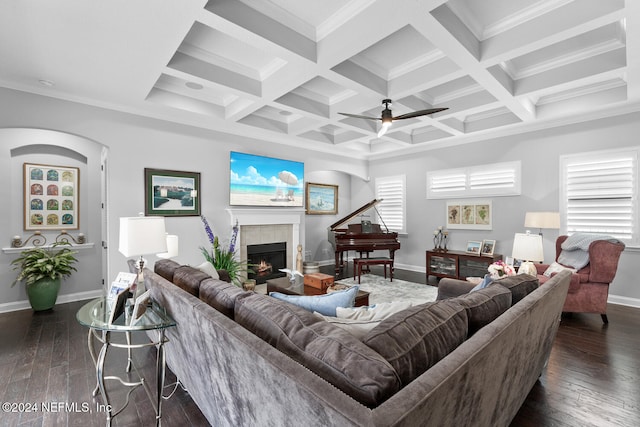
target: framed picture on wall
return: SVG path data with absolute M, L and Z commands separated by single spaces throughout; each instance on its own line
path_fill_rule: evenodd
M 310 183 L 306 183 L 306 214 L 337 214 L 338 210 L 338 186 L 336 185 Z
M 24 230 L 66 230 L 79 228 L 79 168 L 73 167 L 24 163 L 23 168 L 24 204 Z
M 448 229 L 465 229 L 488 230 L 492 230 L 492 202 L 489 200 L 460 200 L 456 201 L 446 201 L 446 217 Z
M 145 178 L 145 215 L 150 216 L 156 215 L 161 216 L 200 216 L 200 173 L 145 168 L 144 172 Z

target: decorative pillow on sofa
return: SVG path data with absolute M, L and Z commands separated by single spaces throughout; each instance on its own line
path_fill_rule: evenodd
M 490 285 L 493 281 L 494 280 L 490 273 L 487 273 L 481 281 L 473 288 L 472 288 L 470 292 L 474 292 L 478 290 L 483 289 Z
M 530 293 L 539 287 L 539 282 L 537 277 L 526 274 L 517 274 L 519 275 L 507 276 L 493 281 L 493 283 L 497 283 L 509 289 L 512 294 L 512 305 L 514 305 Z
M 543 273 L 543 275 L 547 277 L 551 277 L 553 273 L 557 273 L 564 270 L 569 270 L 573 273 L 576 273 L 577 270 L 573 268 L 566 267 L 562 265 L 557 262 L 553 262 Z
M 381 355 L 394 367 L 401 379 L 403 386 L 408 384 L 456 348 L 467 338 L 468 322 L 465 308 L 449 299 L 415 306 L 395 314 L 382 322 L 364 337 L 363 342 Z
M 247 293 L 237 286 L 232 284 L 211 278 L 202 281 L 199 290 L 199 298 L 228 317 L 233 319 L 234 315 L 234 309 L 236 301 L 238 297 Z
M 236 322 L 363 404 L 372 407 L 379 405 L 400 389 L 400 380 L 397 373 L 383 357 L 348 333 L 301 308 L 261 294 L 252 293 L 237 299 L 235 307 L 235 318 Z
M 199 270 L 207 274 L 214 279 L 219 279 L 220 277 L 217 271 L 213 265 L 209 262 L 206 261 L 196 267 Z
M 463 306 L 466 310 L 468 318 L 468 336 L 472 335 L 478 330 L 491 322 L 511 307 L 512 295 L 511 291 L 495 281 L 492 285 L 474 292 L 468 293 L 450 300 L 456 302 Z
M 336 307 L 353 307 L 359 286 L 353 286 L 345 290 L 332 292 L 327 294 L 311 296 L 297 295 L 289 295 L 277 292 L 271 292 L 269 296 L 294 304 L 311 312 L 316 312 L 328 316 L 336 316 Z
M 382 320 L 365 320 L 325 316 L 317 312 L 313 313 L 320 318 L 340 328 L 354 336 L 359 340 L 361 340 L 365 337 L 367 333 L 380 324 Z

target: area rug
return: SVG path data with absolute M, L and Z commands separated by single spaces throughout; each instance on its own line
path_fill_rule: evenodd
M 372 274 L 361 275 L 360 289 L 370 293 L 369 298 L 369 305 L 385 302 L 406 301 L 411 301 L 415 303 L 421 303 L 435 301 L 437 294 L 437 287 L 395 279 L 391 282 L 383 277 Z M 358 285 L 357 281 L 352 278 L 338 280 L 337 283 L 353 286 Z

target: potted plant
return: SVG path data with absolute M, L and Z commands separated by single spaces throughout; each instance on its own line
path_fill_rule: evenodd
M 69 243 L 57 243 L 49 247 L 36 247 L 23 250 L 19 258 L 12 261 L 13 269 L 20 271 L 12 286 L 19 282 L 24 281 L 26 285 L 26 291 L 31 305 L 34 311 L 48 310 L 55 305 L 62 278 L 70 276 L 72 272 L 77 270 L 73 265 L 77 260 L 74 256 L 77 252 L 67 248 L 57 249 L 58 245 Z

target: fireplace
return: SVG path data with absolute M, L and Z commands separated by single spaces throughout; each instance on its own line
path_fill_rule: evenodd
M 286 268 L 287 250 L 286 242 L 274 242 L 276 243 L 257 244 L 247 245 L 247 259 L 254 273 L 249 273 L 248 276 L 251 279 L 255 279 L 257 284 L 265 283 L 269 279 L 287 276 L 286 274 L 278 270 Z

